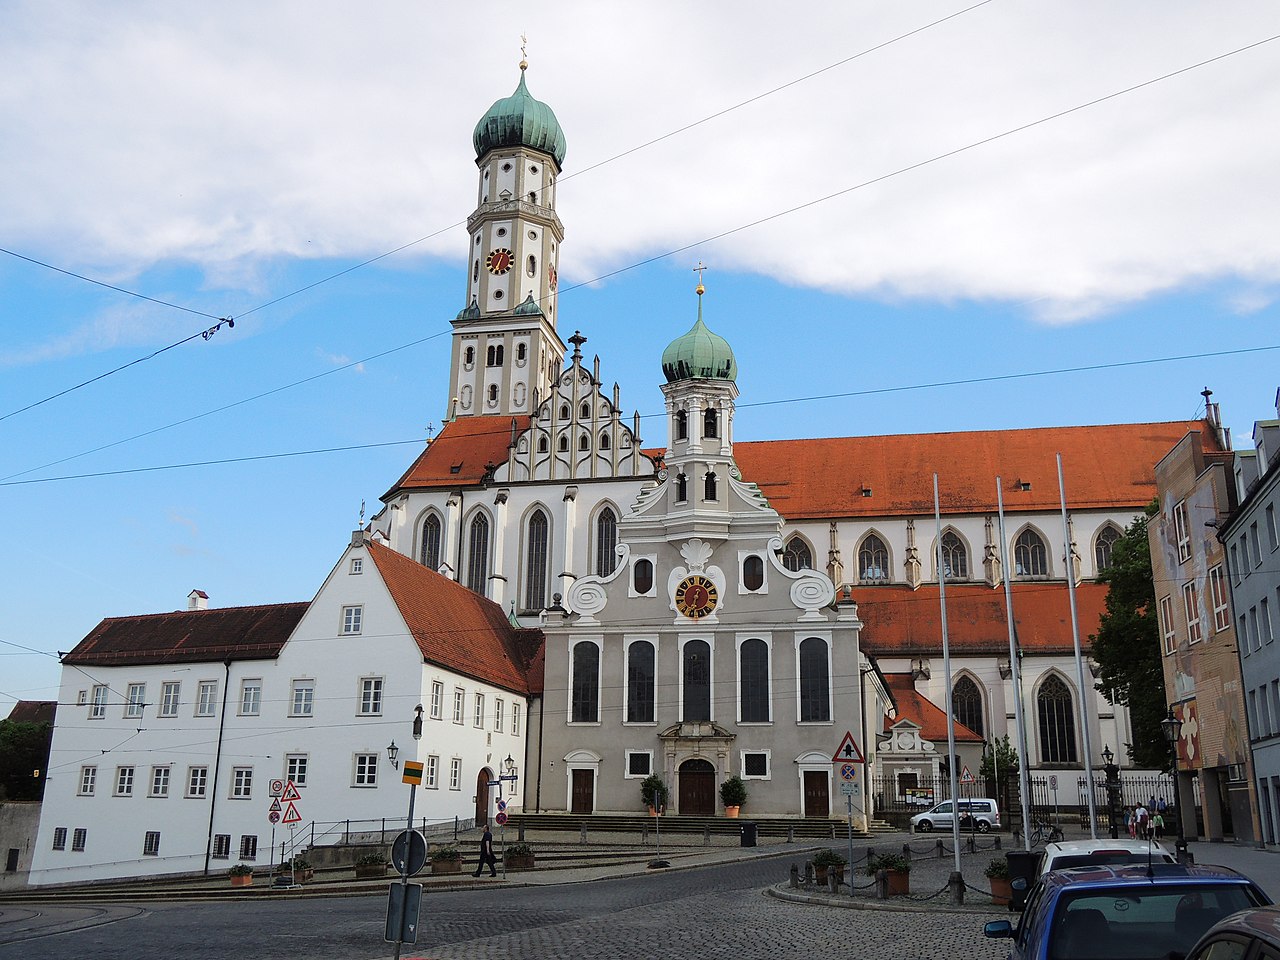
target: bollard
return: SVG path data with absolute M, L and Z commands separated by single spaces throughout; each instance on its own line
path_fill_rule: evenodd
M 704 825 L 703 835 L 704 845 L 710 845 L 710 830 L 709 825 Z
M 948 886 L 950 893 L 950 903 L 961 906 L 964 902 L 965 888 L 963 875 L 959 871 L 954 871 L 949 875 Z
M 806 861 L 804 870 L 805 874 L 804 882 L 806 886 L 810 886 L 814 884 L 815 870 L 812 861 Z
M 969 853 L 976 853 L 976 841 L 974 835 L 970 834 L 967 838 L 967 849 Z
M 945 852 L 943 840 L 940 838 L 936 840 L 936 850 L 938 859 L 945 859 Z
M 648 832 L 648 821 L 646 820 L 642 825 L 642 845 L 647 845 Z
M 587 828 L 585 824 L 580 827 L 580 844 L 587 844 Z
M 797 889 L 800 885 L 799 868 L 797 864 L 792 863 L 790 867 L 789 885 L 793 889 Z
M 875 874 L 876 894 L 876 898 L 883 900 L 888 899 L 889 895 L 888 888 L 889 884 L 888 877 L 888 871 L 884 870 L 880 870 Z
M 518 842 L 525 842 L 526 837 L 525 832 L 526 828 L 524 823 L 522 821 L 518 826 Z
M 904 843 L 902 849 L 902 854 L 909 864 L 912 859 L 912 852 L 909 843 Z
M 839 889 L 839 875 L 834 868 L 829 868 L 827 878 L 828 890 L 832 893 L 838 893 Z
M 787 843 L 794 843 L 794 825 L 788 825 L 787 834 Z
M 1001 838 L 999 834 L 994 834 L 993 837 L 995 850 L 1002 850 L 1002 842 Z

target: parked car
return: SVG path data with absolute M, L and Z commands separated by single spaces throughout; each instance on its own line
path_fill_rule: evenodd
M 1219 921 L 1204 934 L 1188 956 L 1188 960 L 1242 960 L 1247 956 L 1261 960 L 1280 956 L 1280 907 L 1264 906 L 1235 913 Z
M 1172 956 L 1185 956 L 1204 932 L 1220 919 L 1238 911 L 1269 904 L 1271 899 L 1251 880 L 1228 867 L 1157 864 L 1137 866 L 1093 866 L 1051 871 L 1042 875 L 1033 889 L 1016 929 L 1008 919 L 989 922 L 984 927 L 985 937 L 1012 939 L 1009 960 L 1165 960 Z
M 1040 861 L 1039 872 L 1083 866 L 1131 864 L 1145 864 L 1149 861 L 1156 863 L 1176 863 L 1175 855 L 1155 841 L 1140 841 L 1127 838 L 1119 839 L 1098 839 L 1050 842 L 1046 844 Z
M 962 830 L 974 829 L 982 833 L 1000 828 L 1000 816 L 996 800 L 988 798 L 960 799 L 959 804 Z M 946 800 L 911 818 L 912 832 L 929 832 L 935 829 L 950 829 L 952 825 L 953 809 L 951 800 Z

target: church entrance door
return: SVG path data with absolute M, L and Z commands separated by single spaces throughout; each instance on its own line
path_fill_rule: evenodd
M 679 799 L 678 814 L 688 816 L 715 816 L 715 770 L 712 764 L 706 760 L 692 759 L 682 764 L 679 769 Z
M 828 775 L 823 771 L 803 771 L 804 817 L 825 818 L 830 816 Z
M 572 777 L 571 814 L 593 814 L 594 775 L 594 771 L 587 769 L 573 769 Z
M 475 824 L 480 825 L 486 823 L 491 823 L 491 808 L 492 788 L 488 785 L 494 777 L 493 771 L 486 767 L 481 770 L 477 777 L 475 800 Z

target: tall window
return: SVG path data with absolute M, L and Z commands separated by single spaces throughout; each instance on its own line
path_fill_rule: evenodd
M 1176 632 L 1173 620 L 1173 609 L 1171 597 L 1166 595 L 1159 600 L 1159 623 L 1162 634 L 1164 655 L 1172 654 L 1176 646 Z
M 144 837 L 144 843 L 143 856 L 158 856 L 160 848 L 161 834 L 159 831 L 146 831 Z
M 627 722 L 644 723 L 653 722 L 655 718 L 655 653 L 653 644 L 647 641 L 635 641 L 628 646 L 627 685 Z
M 342 625 L 341 632 L 345 635 L 356 635 L 361 633 L 362 629 L 363 609 L 362 605 L 349 605 L 342 608 Z
M 1175 504 L 1173 512 L 1173 516 L 1179 561 L 1184 562 L 1189 559 L 1191 551 L 1190 546 L 1190 540 L 1185 501 Z
M 438 681 L 432 681 L 430 700 L 430 716 L 434 719 L 442 719 L 443 682 Z
M 511 709 L 511 734 L 514 736 L 519 736 L 520 732 L 521 708 L 518 703 L 513 703 Z
M 748 590 L 753 591 L 761 589 L 764 583 L 764 564 L 762 556 L 752 554 L 744 558 L 742 574 L 744 588 Z
M 1222 564 L 1217 564 L 1209 572 L 1209 576 L 1214 617 L 1214 625 L 1215 631 L 1221 631 L 1230 627 L 1231 623 L 1229 608 L 1229 597 L 1224 569 Z
M 262 681 L 258 679 L 244 679 L 241 686 L 240 714 L 247 716 L 256 716 L 260 714 L 262 694 Z
M 599 686 L 599 649 L 594 643 L 585 641 L 574 644 L 572 660 L 572 688 L 571 721 L 592 723 L 599 722 L 598 690 Z
M 676 478 L 675 497 L 677 502 L 685 502 L 687 499 L 687 477 L 683 472 L 678 474 Z
M 526 548 L 525 607 L 530 610 L 543 610 L 546 606 L 547 570 L 549 524 L 546 513 L 539 509 L 530 516 L 527 527 Z
M 711 721 L 711 703 L 710 647 L 707 642 L 700 640 L 691 640 L 684 645 L 682 654 L 683 666 L 683 702 L 682 721 Z
M 484 595 L 488 577 L 489 522 L 485 514 L 477 514 L 470 525 L 468 554 L 467 587 L 474 592 Z
M 128 718 L 137 718 L 142 716 L 145 703 L 145 683 L 130 683 L 127 689 L 127 701 L 124 715 Z
M 636 595 L 648 595 L 653 588 L 654 582 L 653 576 L 654 570 L 652 561 L 643 558 L 636 560 L 633 569 L 633 587 Z
M 769 649 L 765 641 L 758 639 L 748 639 L 742 643 L 739 652 L 740 661 L 739 668 L 741 722 L 766 722 L 770 721 L 769 672 Z
M 457 687 L 454 692 L 453 708 L 452 713 L 452 721 L 456 724 L 463 724 L 465 704 L 464 706 L 465 691 Z
M 92 688 L 91 703 L 91 707 L 89 715 L 90 719 L 103 719 L 106 715 L 106 709 L 108 690 L 107 685 L 96 685 Z
M 1048 577 L 1047 552 L 1044 541 L 1034 530 L 1026 529 L 1016 538 L 1014 552 L 1016 576 L 1021 579 Z
M 1041 762 L 1048 764 L 1073 764 L 1077 762 L 1075 723 L 1071 691 L 1057 675 L 1052 675 L 1041 685 L 1037 698 L 1037 707 L 1039 722 Z
M 820 638 L 810 637 L 801 642 L 799 650 L 800 682 L 800 722 L 824 722 L 830 720 L 829 673 L 827 643 Z
M 718 498 L 717 483 L 716 474 L 712 471 L 708 471 L 704 477 L 704 501 L 711 502 L 715 502 Z
M 1187 622 L 1189 643 L 1199 642 L 1202 638 L 1201 622 L 1198 593 L 1197 581 L 1190 581 L 1183 585 L 1184 607 Z
M 485 695 L 477 692 L 474 696 L 473 726 L 477 728 L 483 728 L 485 724 Z
M 1107 525 L 1098 534 L 1095 546 L 1095 557 L 1096 569 L 1100 572 L 1111 567 L 1114 546 L 1121 536 L 1120 532 L 1113 526 Z
M 869 534 L 864 539 L 859 547 L 858 558 L 859 580 L 863 582 L 886 582 L 889 578 L 889 569 L 887 548 L 882 540 L 874 534 Z
M 718 415 L 716 410 L 712 408 L 707 408 L 704 412 L 704 425 L 703 436 L 706 438 L 718 438 Z
M 677 410 L 675 416 L 675 439 L 681 440 L 686 439 L 688 434 L 687 421 L 687 413 L 683 410 Z
M 786 544 L 782 553 L 782 561 L 785 568 L 793 572 L 812 568 L 812 556 L 808 546 L 800 537 L 793 537 Z
M 947 531 L 942 535 L 941 544 L 943 571 L 947 580 L 966 580 L 969 576 L 968 569 L 967 550 L 960 538 L 953 531 Z
M 617 558 L 614 551 L 617 543 L 617 516 L 611 508 L 605 507 L 597 517 L 596 526 L 596 572 L 598 576 L 604 577 L 612 574 L 616 566 Z
M 956 682 L 953 688 L 952 698 L 953 714 L 954 718 L 980 736 L 985 734 L 983 706 L 981 693 L 976 683 L 969 676 L 962 676 Z
M 208 766 L 193 766 L 188 768 L 188 776 L 186 796 L 190 798 L 201 798 L 206 795 L 208 776 Z
M 151 781 L 149 793 L 151 797 L 163 798 L 169 796 L 170 770 L 169 766 L 153 766 L 151 772 Z
M 96 775 L 97 767 L 93 765 L 88 765 L 81 768 L 80 782 L 78 791 L 79 795 L 90 796 L 94 795 L 96 784 Z
M 441 562 L 441 547 L 442 527 L 439 515 L 431 514 L 423 521 L 421 547 L 421 564 L 433 570 L 438 570 Z
M 312 716 L 313 710 L 315 685 L 313 680 L 295 680 L 292 684 L 292 694 L 290 716 Z
M 161 708 L 159 715 L 163 717 L 175 717 L 178 713 L 179 704 L 180 682 L 165 682 L 162 686 Z
M 359 711 L 361 715 L 380 715 L 382 712 L 383 678 L 363 678 L 361 682 L 361 694 Z
M 217 693 L 218 685 L 216 681 L 203 681 L 198 684 L 196 716 L 215 716 L 217 703 Z

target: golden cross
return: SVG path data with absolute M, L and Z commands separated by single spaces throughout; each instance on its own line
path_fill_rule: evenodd
M 701 294 L 705 288 L 703 284 L 703 274 L 707 268 L 700 259 L 698 265 L 695 267 L 693 272 L 697 273 L 699 277 L 697 288 L 697 293 Z

